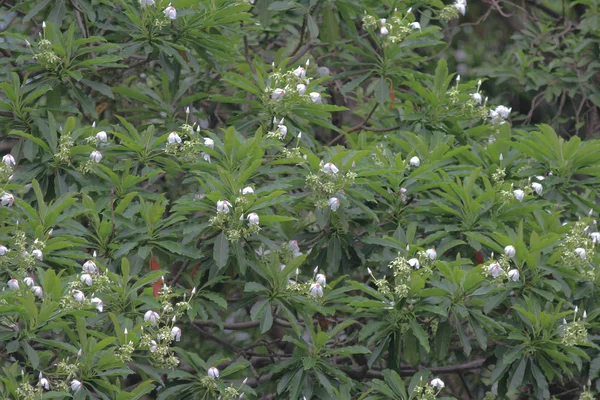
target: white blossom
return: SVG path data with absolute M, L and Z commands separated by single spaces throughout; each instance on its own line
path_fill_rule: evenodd
M 87 273 L 92 274 L 96 272 L 97 271 L 97 267 L 93 260 L 87 260 L 82 266 L 83 271 Z
M 585 260 L 586 256 L 586 250 L 583 248 L 577 248 L 573 251 L 583 260 Z
M 155 1 L 153 0 L 140 0 L 140 5 L 143 6 L 151 6 L 155 4 Z
M 169 6 L 165 8 L 163 12 L 166 17 L 172 20 L 175 20 L 177 16 L 177 12 L 175 8 L 169 2 Z
M 419 22 L 413 22 L 408 25 L 413 29 L 419 29 L 417 30 L 421 31 L 421 26 Z
M 304 84 L 298 84 L 296 87 L 297 91 L 300 95 L 304 95 L 306 91 L 306 85 Z
M 231 203 L 226 200 L 221 200 L 217 201 L 217 212 L 229 213 L 229 207 L 232 207 Z
M 306 76 L 306 70 L 305 68 L 300 66 L 301 67 L 299 67 L 293 71 L 293 74 L 297 76 L 299 78 L 304 79 Z
M 93 283 L 93 279 L 91 274 L 85 273 L 80 276 L 80 281 L 88 286 L 91 286 Z
M 471 97 L 476 103 L 481 104 L 482 102 L 482 97 L 480 93 L 474 93 L 470 95 Z
M 250 225 L 258 225 L 259 223 L 259 217 L 257 213 L 253 212 L 249 214 L 248 213 L 247 219 Z
M 172 132 L 168 135 L 167 141 L 171 144 L 177 143 L 181 143 L 182 141 L 181 137 L 179 136 L 177 132 Z
M 340 205 L 340 201 L 338 198 L 334 197 L 328 199 L 328 205 L 333 212 L 337 211 Z
M 40 371 L 38 386 L 40 386 L 46 390 L 48 390 L 50 389 L 49 382 L 44 376 L 43 378 L 43 375 Z
M 339 170 L 336 165 L 330 162 L 323 164 L 322 171 L 325 173 L 331 175 L 338 175 L 336 174 L 340 171 Z
M 316 104 L 321 104 L 322 102 L 322 98 L 320 93 L 316 92 L 310 92 L 309 95 L 312 102 Z
M 106 143 L 108 139 L 107 134 L 105 131 L 101 131 L 96 134 L 96 138 L 99 142 Z
M 533 182 L 532 184 L 531 182 L 531 186 L 535 192 L 539 195 L 542 195 L 543 189 L 543 185 L 537 182 Z
M 314 297 L 322 297 L 323 295 L 323 289 L 319 283 L 312 283 L 310 287 L 310 294 Z
M 81 303 L 84 302 L 85 298 L 85 296 L 83 292 L 79 290 L 73 290 L 72 293 L 75 300 Z
M 489 265 L 488 268 L 488 273 L 489 273 L 495 278 L 502 274 L 503 271 L 502 268 L 499 263 L 495 262 L 495 263 Z
M 445 383 L 440 379 L 438 378 L 434 378 L 429 384 L 439 390 L 443 389 L 445 387 Z
M 13 278 L 8 281 L 8 286 L 10 289 L 17 290 L 19 289 L 19 284 L 17 279 Z
M 159 314 L 154 311 L 150 310 L 148 310 L 144 315 L 144 320 L 145 322 L 149 322 L 150 321 L 152 325 L 157 325 L 158 321 L 160 318 Z
M 34 249 L 31 254 L 36 258 L 41 261 L 43 260 L 43 255 L 42 251 L 38 249 Z
M 43 296 L 43 289 L 41 286 L 37 285 L 32 287 L 31 286 L 31 290 L 34 295 L 39 298 L 42 298 Z
M 171 334 L 173 337 L 175 341 L 179 342 L 181 338 L 182 330 L 178 327 L 174 326 L 171 330 Z
M 7 166 L 12 166 L 16 165 L 16 161 L 14 157 L 10 154 L 7 154 L 2 157 L 2 162 Z
M 245 195 L 250 195 L 254 194 L 254 189 L 253 191 L 252 187 L 249 186 L 242 189 L 242 194 Z
M 13 205 L 14 201 L 14 197 L 12 194 L 8 193 L 5 192 L 2 196 L 0 200 L 0 205 L 9 207 Z
M 456 0 L 456 1 L 453 5 L 453 7 L 459 11 L 463 16 L 466 14 L 466 0 Z
M 70 384 L 72 391 L 76 392 L 82 387 L 82 383 L 78 380 L 77 379 L 73 379 Z
M 205 139 L 204 137 L 204 146 L 205 146 L 211 149 L 214 149 L 214 140 L 210 138 L 206 137 Z
M 430 248 L 425 251 L 426 256 L 430 258 L 432 261 L 436 259 L 437 257 L 437 253 L 435 249 L 436 248 Z
M 593 232 L 589 234 L 591 238 L 593 243 L 597 243 L 600 242 L 600 232 Z
M 412 258 L 408 260 L 408 264 L 412 267 L 416 269 L 418 269 L 420 268 L 420 264 L 418 259 L 416 258 Z
M 157 342 L 155 340 L 151 340 L 151 344 L 149 348 L 149 351 L 152 353 L 154 353 L 158 348 Z
M 23 281 L 27 286 L 31 287 L 35 284 L 34 279 L 28 276 L 24 278 Z
M 270 97 L 274 100 L 278 100 L 281 99 L 284 95 L 285 94 L 285 90 L 280 88 L 276 88 L 273 92 L 272 96 Z
M 518 281 L 520 276 L 520 273 L 518 269 L 510 269 L 508 273 L 508 278 L 513 281 Z
M 100 151 L 96 150 L 91 153 L 90 154 L 90 159 L 95 162 L 98 163 L 102 160 L 103 156 Z
M 520 189 L 517 189 L 513 191 L 513 193 L 515 197 L 518 201 L 522 202 L 522 199 L 523 201 L 525 195 L 524 191 Z
M 503 119 L 507 119 L 509 116 L 512 109 L 513 108 L 508 108 L 502 105 L 496 107 L 495 112 L 499 114 Z

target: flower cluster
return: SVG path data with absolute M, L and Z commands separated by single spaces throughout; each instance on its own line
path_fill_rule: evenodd
M 588 260 L 594 258 L 595 252 L 594 245 L 600 235 L 596 232 L 588 233 L 590 227 L 588 218 L 583 218 L 574 223 L 572 229 L 564 237 L 560 247 L 562 262 L 566 265 L 578 267 L 582 274 L 583 278 L 587 280 L 592 281 L 596 278 L 596 274 L 595 270 Z
M 581 318 L 577 318 L 578 311 L 578 307 L 575 307 L 574 314 L 574 318 L 572 322 L 568 322 L 563 318 L 563 326 L 562 324 L 563 334 L 562 343 L 567 346 L 575 346 L 583 343 L 587 343 L 587 330 L 585 327 L 585 321 L 587 317 L 586 311 L 584 311 Z
M 432 400 L 436 399 L 439 394 L 445 386 L 445 383 L 439 378 L 434 378 L 429 383 L 425 382 L 421 379 L 420 383 L 415 388 L 411 396 L 411 398 L 418 400 Z
M 467 1 L 465 0 L 456 0 L 453 4 L 445 6 L 440 12 L 439 17 L 441 20 L 448 21 L 457 18 L 461 15 L 466 15 Z
M 402 15 L 396 8 L 393 14 L 387 19 L 383 18 L 379 19 L 371 15 L 365 15 L 363 18 L 363 26 L 367 29 L 375 30 L 376 28 L 381 36 L 387 38 L 383 45 L 398 43 L 402 41 L 414 31 L 421 31 L 421 27 L 419 22 L 414 21 L 414 15 L 411 13 L 412 9 L 407 10 L 406 14 Z
M 235 199 L 235 207 L 227 200 L 217 200 L 216 215 L 209 220 L 209 223 L 216 228 L 225 232 L 229 241 L 233 242 L 243 238 L 247 238 L 260 232 L 260 216 L 255 212 L 251 212 L 244 216 L 244 207 L 250 203 L 248 197 L 254 196 L 254 191 L 250 186 L 241 191 L 241 196 Z
M 98 312 L 104 312 L 104 303 L 100 298 L 95 296 L 94 291 L 90 297 L 87 297 L 83 289 L 88 286 L 94 289 L 104 290 L 108 285 L 108 279 L 105 275 L 101 274 L 97 266 L 94 261 L 88 259 L 82 266 L 82 273 L 78 281 L 71 282 L 69 289 L 61 299 L 60 304 L 61 308 L 67 311 L 76 310 L 86 308 L 95 307 Z
M 56 71 L 59 67 L 61 63 L 61 59 L 52 49 L 52 44 L 46 37 L 46 25 L 45 20 L 42 24 L 42 30 L 40 33 L 40 39 L 38 43 L 37 42 L 38 52 L 36 53 L 34 52 L 30 44 L 27 40 L 25 41 L 28 48 L 30 48 L 33 54 L 34 59 L 40 63 L 44 69 L 49 70 Z
M 14 167 L 16 166 L 16 160 L 11 154 L 7 154 L 2 157 L 2 163 L 0 163 L 0 183 L 6 183 L 11 180 L 12 180 Z
M 87 173 L 93 170 L 95 165 L 101 162 L 103 155 L 98 148 L 107 143 L 108 139 L 108 134 L 104 131 L 99 131 L 94 135 L 87 138 L 88 144 L 94 144 L 97 148 L 89 154 L 89 158 L 86 163 L 82 164 L 80 167 L 81 173 Z M 60 156 L 64 161 L 68 161 L 70 157 L 70 148 L 73 144 L 70 140 L 70 135 L 67 133 L 65 141 L 65 154 Z M 92 125 L 92 129 L 95 129 L 95 121 Z M 59 154 L 61 154 L 60 146 L 59 148 Z M 65 134 L 61 135 L 61 140 Z M 55 159 L 57 156 L 55 154 Z
M 178 302 L 174 305 L 172 303 L 176 295 L 168 285 L 164 284 L 157 298 L 162 308 L 161 313 L 151 310 L 146 311 L 143 318 L 146 324 L 142 326 L 142 337 L 140 343 L 142 347 L 148 348 L 153 365 L 163 368 L 167 368 L 172 369 L 179 365 L 179 360 L 170 348 L 172 341 L 181 341 L 182 330 L 174 324 L 190 307 L 190 303 L 197 292 L 195 287 L 189 296 L 185 294 L 182 301 Z
M 191 126 L 188 123 L 190 112 L 190 108 L 186 107 L 186 123 L 181 126 L 179 133 L 174 131 L 168 134 L 165 152 L 185 162 L 193 163 L 201 159 L 209 163 L 211 162 L 211 156 L 206 151 L 207 149 L 214 150 L 214 140 L 208 137 L 202 137 L 200 133 L 200 125 L 196 125 L 195 121 Z M 194 131 L 194 126 L 197 129 Z
M 392 272 L 394 277 L 393 284 L 393 289 L 385 277 L 377 279 L 369 268 L 367 270 L 379 292 L 391 298 L 398 300 L 408 296 L 410 289 L 409 282 L 414 271 L 420 270 L 421 275 L 431 273 L 431 263 L 437 259 L 437 253 L 434 247 L 429 249 L 418 251 L 416 256 L 408 259 L 404 257 L 399 253 L 395 259 L 390 262 L 388 266 Z M 410 252 L 410 247 L 407 245 L 406 253 Z
M 306 179 L 307 187 L 314 193 L 311 197 L 317 208 L 330 208 L 331 211 L 337 211 L 340 205 L 341 201 L 345 199 L 344 193 L 344 189 L 351 186 L 354 182 L 356 175 L 352 170 L 345 173 L 341 172 L 334 163 L 321 161 L 320 165 L 320 169 L 318 173 L 309 173 Z
M 511 259 L 516 256 L 516 248 L 512 245 L 507 245 L 504 249 L 504 253 L 499 260 L 494 260 L 492 255 L 492 261 L 485 267 L 484 274 L 489 277 L 493 278 L 497 283 L 503 283 L 505 279 L 515 282 L 520 280 L 520 272 L 518 269 L 511 266 Z
M 276 70 L 273 63 L 274 70 L 269 77 L 269 84 L 265 89 L 263 99 L 263 103 L 267 105 L 271 112 L 271 115 L 284 115 L 293 110 L 294 106 L 301 104 L 311 103 L 322 104 L 322 95 L 318 92 L 307 92 L 311 79 L 307 77 L 307 70 L 310 64 L 308 59 L 304 67 L 300 66 L 295 69 L 284 72 Z M 279 132 L 277 135 L 285 137 L 285 133 Z

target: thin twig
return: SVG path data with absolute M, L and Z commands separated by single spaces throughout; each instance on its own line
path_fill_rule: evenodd
M 377 101 L 374 106 L 370 112 L 367 116 L 362 122 L 355 126 L 349 129 L 347 133 L 351 133 L 359 130 L 364 127 L 376 110 L 378 108 L 379 104 Z M 341 133 L 328 143 L 328 147 L 336 144 L 343 138 L 344 138 L 346 133 Z

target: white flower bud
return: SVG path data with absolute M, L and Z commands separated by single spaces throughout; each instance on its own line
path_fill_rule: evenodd
M 82 387 L 82 383 L 78 380 L 77 379 L 73 379 L 70 384 L 71 388 L 72 391 L 77 392 Z
M 324 274 L 317 274 L 315 279 L 317 283 L 324 287 L 326 287 L 326 275 Z
M 415 156 L 414 156 L 409 160 L 409 164 L 414 167 L 419 167 L 421 162 L 420 161 L 419 157 Z
M 316 92 L 312 92 L 308 94 L 312 102 L 316 104 L 321 104 L 322 102 L 322 98 L 320 93 Z
M 207 373 L 209 377 L 214 379 L 218 379 L 220 374 L 218 369 L 216 367 L 212 366 L 208 369 L 208 373 Z
M 107 134 L 105 131 L 101 131 L 96 134 L 96 138 L 98 142 L 106 143 L 108 139 Z
M 513 257 L 516 255 L 516 249 L 513 245 L 509 245 L 504 248 L 504 254 L 507 256 L 512 258 Z

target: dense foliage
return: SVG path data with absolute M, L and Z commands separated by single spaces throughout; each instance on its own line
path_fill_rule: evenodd
M 0 286 L 0 397 L 15 399 L 412 399 L 594 399 L 600 389 L 598 231 L 600 168 L 600 115 L 600 9 L 598 1 L 467 1 L 255 0 L 28 0 L 0 3 L 0 77 Z

